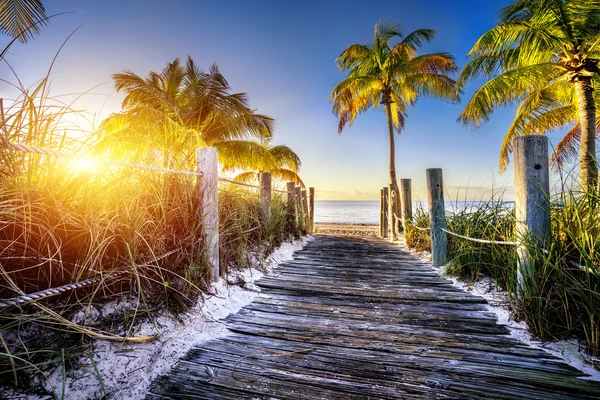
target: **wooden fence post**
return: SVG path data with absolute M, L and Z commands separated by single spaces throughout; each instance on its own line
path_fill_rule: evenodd
M 518 271 L 518 286 L 521 293 L 525 292 L 530 281 L 534 276 L 534 266 L 530 259 L 526 244 L 543 247 L 548 239 L 550 232 L 549 176 L 548 155 L 548 137 L 535 135 L 518 137 L 513 140 L 514 158 L 515 210 L 516 224 L 516 236 L 518 244 L 517 251 L 519 260 Z
M 304 223 L 305 219 L 303 211 L 302 202 L 302 196 L 301 187 L 299 186 L 295 186 L 295 194 L 296 212 L 297 222 L 298 226 L 302 229 L 304 228 Z
M 286 186 L 287 190 L 287 206 L 288 218 L 295 223 L 297 216 L 296 218 L 296 214 L 295 187 L 295 183 L 293 182 L 287 182 Z
M 203 174 L 198 180 L 199 193 L 200 199 L 200 216 L 202 219 L 202 237 L 207 254 L 207 258 L 211 269 L 211 280 L 216 283 L 220 278 L 219 255 L 219 218 L 218 195 L 218 153 L 216 148 L 207 147 L 197 149 L 196 154 L 196 160 L 197 170 Z
M 380 189 L 380 209 L 379 228 L 379 237 L 384 237 L 383 223 L 384 215 L 384 196 L 383 189 Z
M 310 186 L 309 191 L 309 195 L 310 199 L 309 203 L 310 211 L 310 225 L 309 223 L 310 232 L 314 232 L 314 212 L 315 192 L 315 188 Z
M 389 191 L 388 187 L 385 187 L 381 190 L 383 190 L 383 206 L 382 204 L 383 212 L 383 226 L 382 228 L 383 232 L 382 237 L 384 238 L 389 236 L 389 224 L 388 211 L 389 205 L 388 207 L 389 197 Z
M 270 222 L 271 216 L 271 173 L 267 172 L 260 172 L 260 183 L 261 187 L 260 196 L 260 208 L 262 216 L 264 220 L 265 225 L 268 226 Z
M 402 212 L 401 213 L 402 221 L 405 235 L 406 234 L 408 226 L 412 221 L 412 204 L 411 183 L 411 179 L 401 179 L 401 189 L 400 191 Z
M 395 184 L 389 184 L 388 187 L 388 210 L 389 232 L 389 239 L 393 242 L 397 240 L 397 224 L 396 217 L 399 213 L 398 207 L 399 203 L 399 199 L 397 187 Z
M 430 230 L 432 253 L 432 261 L 434 266 L 440 266 L 444 265 L 446 261 L 448 248 L 446 232 L 440 229 L 446 229 L 445 212 L 443 185 L 443 176 L 442 169 L 436 168 L 426 170 L 426 176 L 428 192 L 428 200 L 430 223 Z
M 306 188 L 301 190 L 302 198 L 302 206 L 304 217 L 304 221 L 306 229 L 308 230 L 310 226 L 310 219 L 308 205 L 308 200 Z

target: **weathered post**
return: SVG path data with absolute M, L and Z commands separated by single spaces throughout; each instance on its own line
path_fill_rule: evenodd
M 303 211 L 302 202 L 302 196 L 301 187 L 296 185 L 295 190 L 296 214 L 298 227 L 299 226 L 302 230 L 304 227 L 304 223 L 305 219 Z
M 402 209 L 401 214 L 404 231 L 405 235 L 407 230 L 408 226 L 412 221 L 412 204 L 411 183 L 411 179 L 401 179 L 401 188 L 400 193 L 401 199 L 401 205 Z
M 202 219 L 202 237 L 207 254 L 207 258 L 211 269 L 211 280 L 216 283 L 220 278 L 219 255 L 219 230 L 218 197 L 218 153 L 216 148 L 207 147 L 197 149 L 196 154 L 196 159 L 197 171 L 203 174 L 198 178 L 198 182 L 200 201 L 200 216 Z
M 296 216 L 297 214 L 296 208 L 295 193 L 295 183 L 293 182 L 287 182 L 286 186 L 287 190 L 287 208 L 288 218 L 290 218 L 290 220 L 295 222 L 297 218 Z
M 302 198 L 302 206 L 304 218 L 304 221 L 306 229 L 308 230 L 310 226 L 310 220 L 308 204 L 308 200 L 306 188 L 301 190 Z
M 388 187 L 388 211 L 389 229 L 390 233 L 388 238 L 393 242 L 397 240 L 397 224 L 396 217 L 399 213 L 399 199 L 397 187 L 395 184 L 389 184 Z
M 310 232 L 314 232 L 314 212 L 315 192 L 315 188 L 310 186 L 309 191 L 309 195 L 310 199 L 309 203 L 310 211 L 310 222 L 309 226 Z
M 383 225 L 384 213 L 384 202 L 383 198 L 384 194 L 383 193 L 383 189 L 380 189 L 380 209 L 379 228 L 379 237 L 384 237 Z
M 428 200 L 430 223 L 430 230 L 432 253 L 432 261 L 434 266 L 441 266 L 445 264 L 447 256 L 447 234 L 441 229 L 446 229 L 445 212 L 443 185 L 443 176 L 442 169 L 436 168 L 426 170 L 426 176 L 428 192 Z
M 266 227 L 269 225 L 271 217 L 271 173 L 267 172 L 260 172 L 260 183 L 261 187 L 260 196 L 260 207 L 261 213 Z
M 519 137 L 513 140 L 514 158 L 515 210 L 516 223 L 517 251 L 519 260 L 518 273 L 518 282 L 520 293 L 527 292 L 528 283 L 534 276 L 534 266 L 530 258 L 527 245 L 544 247 L 550 233 L 549 175 L 548 158 L 548 137 L 535 135 Z
M 389 191 L 388 187 L 384 187 L 383 190 L 383 207 L 382 205 L 383 211 L 383 233 L 382 237 L 384 237 L 384 238 L 389 236 L 389 225 L 388 223 L 389 221 L 388 215 Z

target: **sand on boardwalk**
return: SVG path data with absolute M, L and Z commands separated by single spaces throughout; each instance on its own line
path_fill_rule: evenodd
M 315 223 L 315 233 L 319 234 L 345 235 L 362 236 L 378 236 L 379 228 L 377 224 L 362 224 L 340 223 Z

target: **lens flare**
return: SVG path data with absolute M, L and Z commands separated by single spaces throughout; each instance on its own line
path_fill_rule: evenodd
M 76 158 L 70 160 L 68 164 L 70 169 L 73 171 L 81 173 L 93 173 L 98 172 L 99 166 L 98 162 L 91 158 Z

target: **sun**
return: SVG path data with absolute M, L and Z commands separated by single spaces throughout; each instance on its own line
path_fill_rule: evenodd
M 76 158 L 69 160 L 68 165 L 70 170 L 80 173 L 93 173 L 98 172 L 99 168 L 99 163 L 92 158 Z

